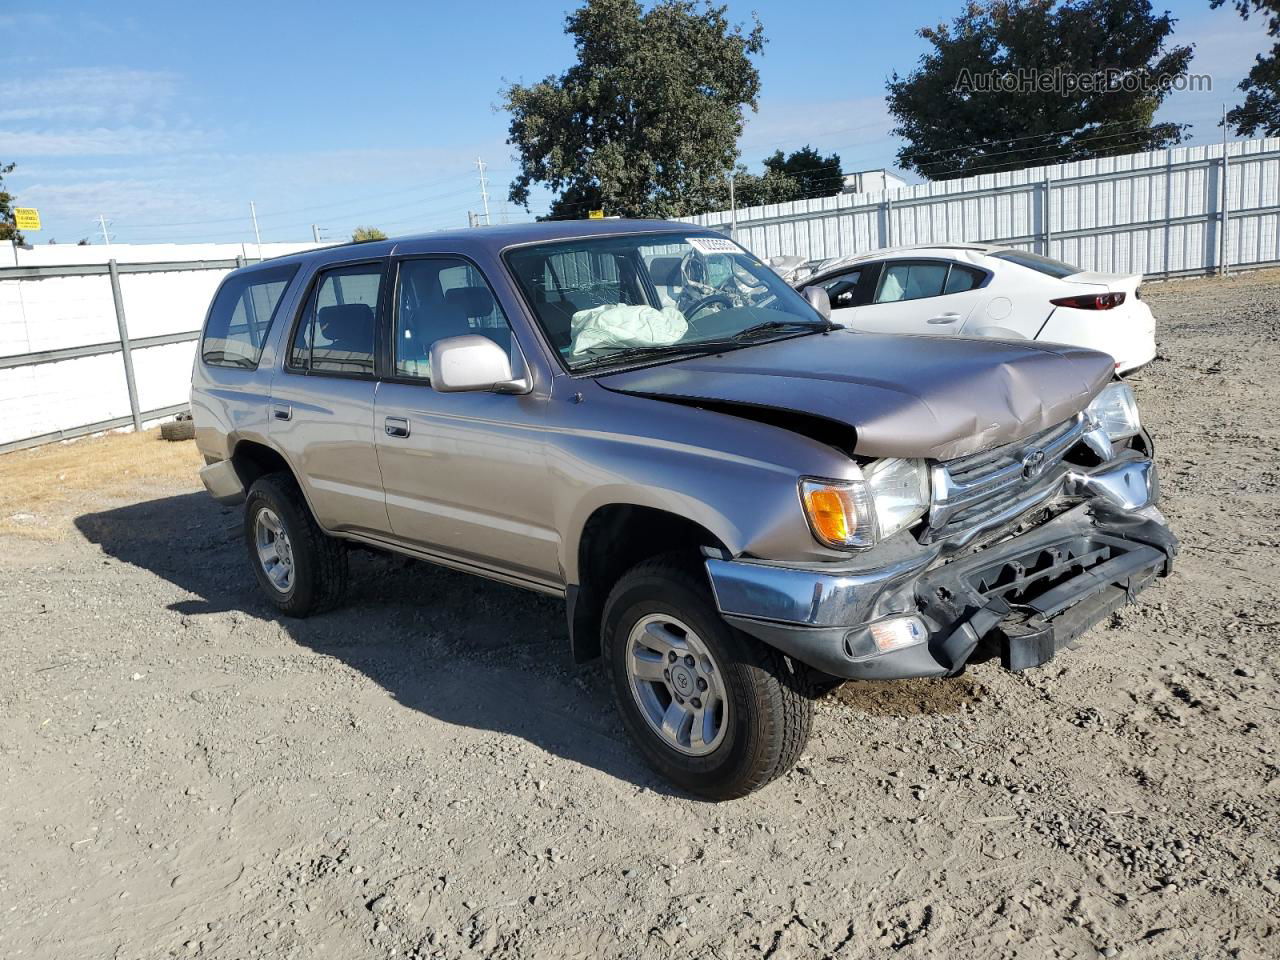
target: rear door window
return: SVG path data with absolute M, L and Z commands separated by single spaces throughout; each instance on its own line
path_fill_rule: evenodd
M 201 355 L 205 364 L 252 369 L 258 365 L 266 338 L 284 293 L 298 268 L 296 264 L 257 270 L 229 279 L 219 289 L 212 304 L 203 339 Z
M 289 368 L 317 373 L 372 376 L 375 368 L 374 360 L 377 322 L 385 266 L 379 262 L 342 267 L 322 272 L 319 276 L 294 335 L 289 358 Z
M 876 304 L 928 298 L 942 295 L 947 278 L 948 264 L 937 262 L 899 262 L 887 263 L 875 299 Z
M 981 271 L 956 264 L 951 264 L 944 288 L 944 294 L 951 294 L 964 292 L 975 288 L 980 285 L 985 276 Z

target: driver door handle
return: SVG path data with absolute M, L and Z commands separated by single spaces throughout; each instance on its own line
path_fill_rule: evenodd
M 928 319 L 927 323 L 933 325 L 951 324 L 960 319 L 960 313 L 949 312 Z
M 410 429 L 408 419 L 399 417 L 386 417 L 384 421 L 384 427 L 386 435 L 395 438 L 404 438 L 410 436 Z

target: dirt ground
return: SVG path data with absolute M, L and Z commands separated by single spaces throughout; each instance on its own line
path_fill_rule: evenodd
M 1046 668 L 1014 676 L 987 662 L 952 681 L 846 685 L 820 702 L 810 751 L 787 777 L 748 799 L 714 806 L 674 794 L 635 758 L 616 719 L 598 666 L 572 667 L 557 603 L 416 563 L 359 556 L 350 605 L 306 623 L 277 620 L 259 597 L 241 549 L 239 511 L 218 507 L 197 488 L 193 445 L 120 435 L 0 458 L 0 958 L 306 957 L 579 958 L 1160 957 L 1280 957 L 1280 703 L 1279 471 L 1280 274 L 1148 285 L 1144 291 L 1160 319 L 1161 357 L 1136 380 L 1141 406 L 1157 441 L 1167 513 L 1184 546 L 1176 572 Z

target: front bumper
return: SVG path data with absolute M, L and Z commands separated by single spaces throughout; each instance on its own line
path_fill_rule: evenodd
M 760 562 L 707 559 L 707 569 L 719 610 L 729 623 L 817 669 L 844 678 L 883 679 L 950 675 L 960 671 L 983 642 L 996 645 L 1006 667 L 1017 670 L 1041 664 L 1170 569 L 1178 544 L 1155 505 L 1159 490 L 1153 462 L 1144 458 L 1130 458 L 1065 473 L 1056 506 L 1069 507 L 1050 520 L 1021 534 L 944 563 L 943 544 L 920 545 L 904 534 L 896 547 L 898 557 L 874 567 L 801 567 Z M 864 643 L 868 625 L 902 616 L 918 616 L 928 634 L 922 642 L 885 653 L 867 654 Z

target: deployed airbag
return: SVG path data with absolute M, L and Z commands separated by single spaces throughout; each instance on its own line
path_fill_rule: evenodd
M 668 306 L 659 310 L 646 305 L 611 304 L 574 312 L 571 320 L 572 354 L 578 357 L 598 348 L 660 346 L 677 342 L 687 333 L 688 325 L 683 315 L 674 307 Z

